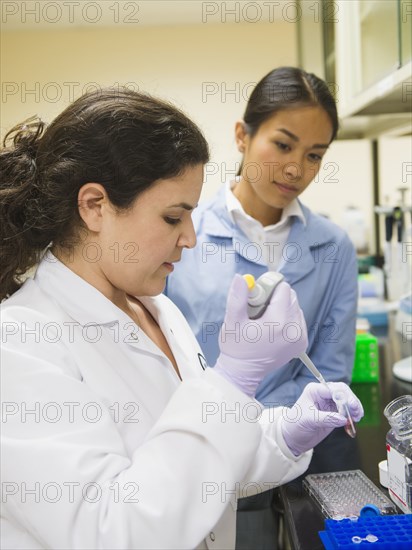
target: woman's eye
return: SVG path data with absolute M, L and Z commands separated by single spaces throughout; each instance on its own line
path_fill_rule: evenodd
M 289 151 L 290 149 L 289 145 L 286 144 L 281 142 L 276 141 L 275 143 L 278 148 L 282 151 Z
M 323 157 L 317 154 L 311 153 L 313 154 L 309 154 L 309 159 L 313 162 L 321 162 Z
M 171 225 L 176 225 L 181 222 L 181 219 L 179 218 L 168 217 L 164 217 L 165 222 Z

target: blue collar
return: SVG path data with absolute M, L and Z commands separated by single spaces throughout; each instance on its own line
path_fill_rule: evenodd
M 203 231 L 212 237 L 231 238 L 235 235 L 244 234 L 240 230 L 237 225 L 232 222 L 227 209 L 225 194 L 225 188 L 224 185 L 212 199 L 204 203 L 200 213 L 204 212 L 203 219 Z M 299 201 L 304 216 L 306 221 L 306 226 L 296 217 L 289 236 L 289 242 L 296 238 L 300 242 L 305 235 L 309 248 L 312 248 L 330 242 L 330 236 L 325 227 L 325 218 L 315 214 L 308 208 Z
M 316 263 L 310 250 L 332 242 L 333 236 L 328 228 L 329 222 L 321 216 L 313 213 L 309 208 L 300 203 L 306 222 L 306 227 L 300 218 L 295 217 L 288 239 L 288 248 L 291 253 L 291 258 L 285 262 L 280 271 L 284 274 L 289 283 L 293 284 L 315 269 Z M 238 250 L 242 257 L 242 252 L 250 241 L 237 225 L 232 222 L 227 209 L 224 186 L 211 200 L 205 202 L 200 209 L 199 216 L 203 213 L 202 232 L 211 237 L 231 240 L 234 248 Z M 267 267 L 263 261 L 257 261 L 254 263 Z

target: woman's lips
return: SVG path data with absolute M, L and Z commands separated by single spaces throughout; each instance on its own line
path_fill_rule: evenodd
M 172 272 L 174 269 L 174 265 L 171 263 L 166 262 L 163 264 L 166 268 L 167 269 Z
M 293 186 L 287 185 L 274 181 L 274 184 L 283 192 L 289 194 L 294 194 L 298 192 L 298 190 L 297 188 Z

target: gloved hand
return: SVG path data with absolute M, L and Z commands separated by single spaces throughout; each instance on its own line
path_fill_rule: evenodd
M 309 383 L 293 407 L 283 413 L 281 419 L 281 428 L 285 442 L 293 454 L 297 456 L 315 446 L 327 436 L 334 428 L 344 426 L 346 422 L 346 417 L 337 412 L 337 407 L 332 397 L 335 392 L 339 392 L 339 397 L 346 402 L 353 421 L 358 422 L 364 414 L 362 404 L 346 384 L 339 382 L 330 382 L 326 385 L 318 383 Z
M 225 318 L 219 336 L 220 355 L 215 366 L 215 371 L 222 375 L 249 396 L 253 397 L 260 382 L 267 374 L 280 367 L 306 350 L 308 342 L 306 325 L 303 314 L 299 306 L 296 294 L 286 282 L 282 282 L 276 287 L 266 311 L 259 319 L 252 320 L 248 317 L 247 306 L 249 292 L 247 284 L 243 277 L 237 274 L 233 279 L 228 295 Z

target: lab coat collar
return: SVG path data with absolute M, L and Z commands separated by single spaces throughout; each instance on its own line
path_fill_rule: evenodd
M 292 258 L 285 261 L 285 256 L 289 257 L 289 252 L 285 249 L 284 259 L 284 260 L 279 270 L 285 277 L 292 286 L 300 280 L 305 277 L 315 269 L 315 262 L 311 250 L 312 246 L 309 238 L 310 232 L 306 231 L 307 226 L 305 226 L 300 218 L 297 218 L 291 228 L 287 242 L 288 248 L 292 250 Z
M 35 276 L 35 280 L 43 290 L 62 306 L 69 315 L 82 326 L 93 324 L 110 326 L 117 322 L 123 327 L 127 326 L 126 332 L 130 335 L 130 329 L 134 323 L 132 319 L 94 287 L 76 274 L 61 262 L 48 250 L 40 263 Z M 143 304 L 150 312 L 160 326 L 165 322 L 159 312 L 157 302 L 162 296 L 154 297 L 139 297 Z
M 236 217 L 240 215 L 241 219 L 254 221 L 250 215 L 246 213 L 238 198 L 234 195 L 233 190 L 237 182 L 241 180 L 239 175 L 235 179 L 226 183 L 226 191 L 225 193 L 226 203 L 230 219 L 235 223 Z M 306 220 L 303 214 L 299 201 L 295 198 L 291 203 L 284 208 L 281 215 L 281 219 L 276 224 L 272 224 L 264 227 L 265 231 L 270 230 L 286 223 L 289 218 L 294 217 L 300 217 L 304 225 L 306 225 Z M 255 223 L 258 223 L 255 219 Z
M 113 336 L 142 352 L 156 355 L 163 361 L 169 364 L 169 360 L 163 352 L 138 326 L 131 318 L 94 287 L 73 272 L 48 251 L 40 263 L 34 278 L 37 285 L 77 323 L 83 327 L 98 325 L 113 330 Z M 203 372 L 200 368 L 193 373 L 192 363 L 193 358 L 182 344 L 180 334 L 175 336 L 172 328 L 175 324 L 177 307 L 165 295 L 137 297 L 151 314 L 158 324 L 171 349 L 183 378 L 198 376 Z
M 228 238 L 232 238 L 235 234 L 239 232 L 239 228 L 237 226 L 232 220 L 228 212 L 225 199 L 225 190 L 224 188 L 216 195 L 216 201 L 213 208 L 206 208 L 204 215 L 204 232 L 209 235 L 215 237 Z
M 291 284 L 295 283 L 315 269 L 315 262 L 311 250 L 331 242 L 331 238 L 325 227 L 320 216 L 313 215 L 310 209 L 303 205 L 298 199 L 306 224 L 299 217 L 295 217 L 287 242 L 290 247 L 296 246 L 297 260 L 290 260 L 283 263 L 279 270 L 286 276 Z M 226 202 L 226 188 L 223 186 L 211 202 L 205 204 L 203 223 L 203 233 L 215 238 L 231 239 L 234 248 L 239 250 L 239 254 L 243 256 L 242 251 L 247 251 L 247 245 L 250 241 L 231 219 L 228 212 Z M 266 266 L 262 260 L 257 260 L 253 263 Z
M 212 201 L 205 204 L 204 220 L 203 225 L 204 232 L 213 237 L 232 238 L 235 234 L 239 233 L 239 229 L 231 220 L 227 209 L 226 200 L 226 188 L 224 185 L 212 200 Z M 330 242 L 330 237 L 325 231 L 323 226 L 319 221 L 319 217 L 313 215 L 309 208 L 302 204 L 298 198 L 299 205 L 302 211 L 305 221 L 293 225 L 299 227 L 298 232 L 303 231 L 307 237 L 307 241 L 310 248 L 318 246 Z M 293 227 L 289 239 L 289 241 L 293 233 Z M 212 202 L 213 208 L 208 207 Z M 298 217 L 295 218 L 299 221 Z
M 53 301 L 58 302 L 69 315 L 83 327 L 90 324 L 105 325 L 109 325 L 124 317 L 131 321 L 131 319 L 100 292 L 94 287 L 67 267 L 61 262 L 48 250 L 39 265 L 34 278 L 37 283 L 45 293 L 52 297 Z
M 223 204 L 217 203 L 216 208 L 205 211 L 204 218 L 204 232 L 211 237 L 228 239 L 232 241 L 233 249 L 238 252 L 238 254 L 248 260 L 248 254 L 250 243 L 249 237 L 240 229 L 238 225 L 234 223 L 227 208 L 226 201 Z M 264 266 L 266 265 L 263 259 L 263 254 L 261 254 L 256 259 L 254 263 Z

